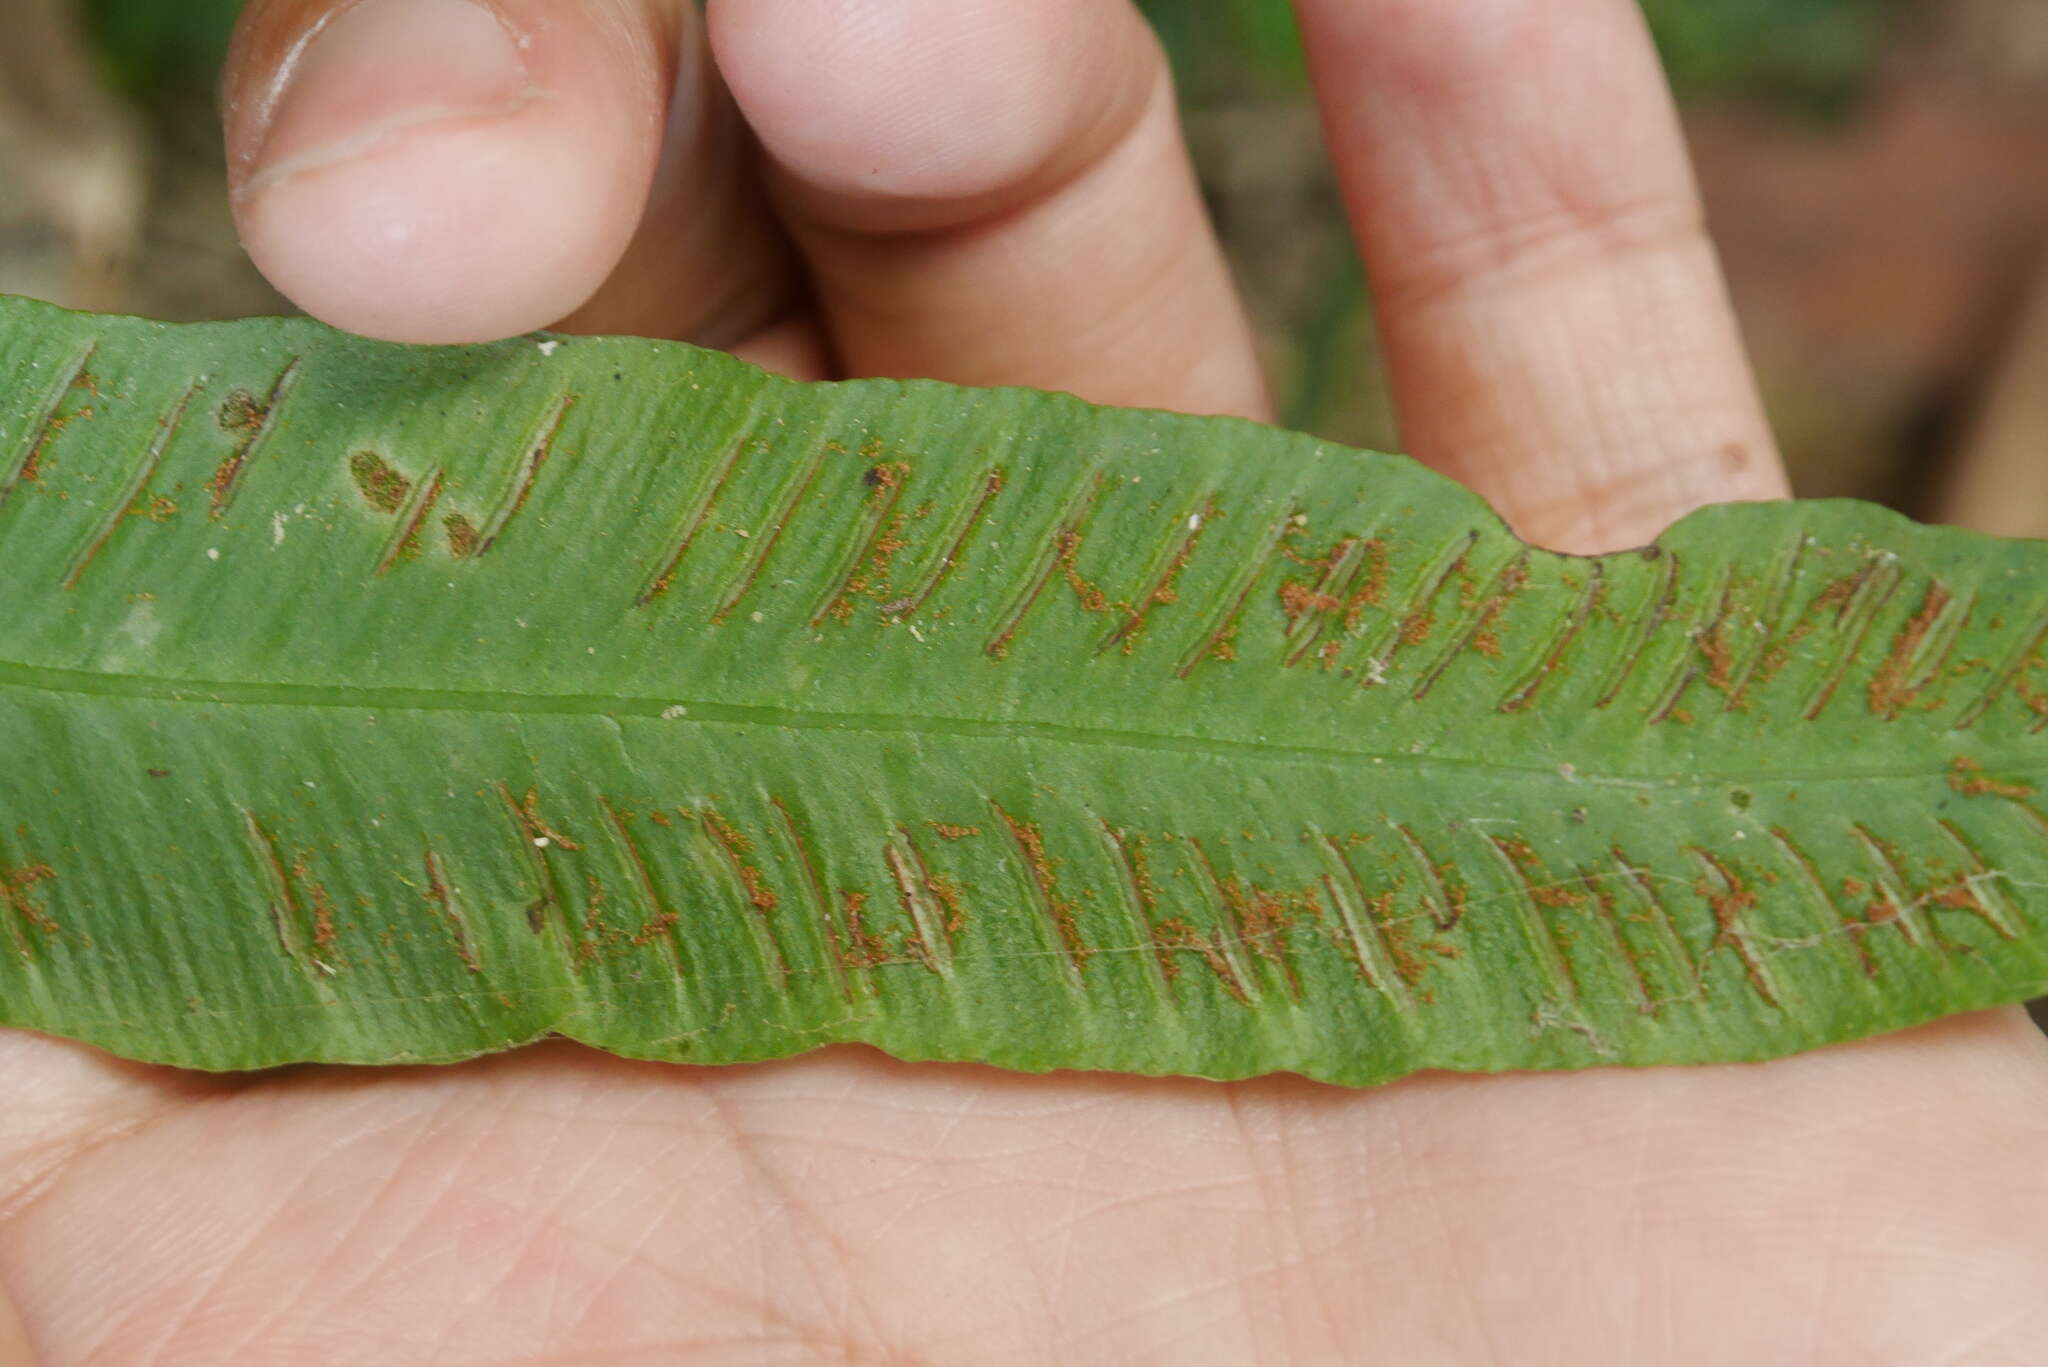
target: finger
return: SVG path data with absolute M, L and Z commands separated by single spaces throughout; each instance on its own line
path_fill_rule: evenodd
M 1155 38 L 1126 0 L 712 0 L 708 12 L 713 48 L 739 105 L 771 159 L 771 187 L 808 264 L 817 301 L 845 371 L 1070 390 L 1096 401 L 1265 416 L 1268 401 L 1248 326 L 1201 203 L 1180 135 L 1167 72 Z
M 787 322 L 803 290 L 795 253 L 762 192 L 755 147 L 710 56 L 701 21 L 692 7 L 682 14 L 685 31 L 661 156 L 639 228 L 607 280 L 594 297 L 557 325 L 568 331 L 686 338 L 704 346 L 764 348 L 756 333 Z
M 1633 0 L 1490 0 L 1450 7 L 1433 0 L 1296 0 L 1332 154 L 1374 293 L 1406 445 L 1412 453 L 1485 493 L 1523 534 L 1542 544 L 1586 551 L 1641 542 L 1701 502 L 1783 497 L 1786 484 L 1736 332 L 1666 84 Z
M 240 24 L 224 87 L 236 223 L 253 258 L 277 286 L 309 312 L 347 329 L 415 342 L 477 341 L 543 327 L 587 306 L 590 320 L 666 332 L 741 328 L 744 300 L 786 272 L 774 239 L 746 216 L 744 159 L 704 62 L 682 64 L 689 86 L 675 102 L 679 53 L 691 52 L 695 11 L 680 0 L 256 0 Z M 666 268 L 631 289 L 604 287 L 630 246 L 639 267 L 665 256 Z M 672 123 L 679 140 L 662 158 L 664 128 Z M 685 269 L 710 258 L 722 267 L 716 274 Z

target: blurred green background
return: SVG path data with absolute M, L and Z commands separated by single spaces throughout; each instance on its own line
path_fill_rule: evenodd
M 1644 6 L 1676 85 L 1686 96 L 1752 94 L 1822 110 L 1840 109 L 1879 53 L 1896 0 L 1647 0 Z M 1296 32 L 1285 0 L 1146 0 L 1144 7 L 1165 38 L 1191 92 L 1239 89 L 1249 81 L 1274 91 L 1299 88 L 1305 79 Z M 129 92 L 147 95 L 209 79 L 224 51 L 241 0 L 82 0 L 88 23 L 115 79 Z
M 237 0 L 79 0 L 86 26 L 112 83 L 128 95 L 159 106 L 184 95 L 208 89 L 224 58 L 231 30 L 242 5 Z

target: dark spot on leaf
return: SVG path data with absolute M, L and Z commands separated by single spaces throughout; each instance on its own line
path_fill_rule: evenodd
M 356 486 L 364 501 L 379 512 L 395 515 L 403 506 L 412 486 L 410 481 L 375 452 L 364 450 L 350 456 L 349 469 Z
M 443 524 L 450 553 L 457 558 L 467 558 L 476 552 L 479 536 L 478 530 L 467 518 L 457 512 L 444 517 Z
M 260 429 L 267 415 L 261 401 L 247 391 L 237 390 L 227 396 L 217 411 L 217 423 L 223 431 L 248 437 Z

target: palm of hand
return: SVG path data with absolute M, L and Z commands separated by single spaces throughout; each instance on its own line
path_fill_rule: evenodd
M 1405 1083 L 1357 1095 L 1284 1079 L 1243 1084 L 1011 1077 L 976 1069 L 901 1065 L 852 1048 L 762 1069 L 689 1069 L 631 1064 L 560 1044 L 456 1068 L 215 1081 L 112 1062 L 72 1046 L 20 1036 L 5 1045 L 6 1075 L 42 1078 L 0 1133 L 13 1189 L 0 1190 L 9 1274 L 50 1363 L 836 1362 L 840 1361 L 1991 1362 L 2038 1332 L 2037 1174 L 2015 1159 L 2042 1141 L 2038 1046 L 2023 1021 L 1987 1017 L 1772 1066 Z M 1993 1061 L 1958 1073 L 1949 1057 L 1964 1046 Z
M 1764 1066 L 1408 1082 L 1355 1094 L 1280 1078 L 1233 1085 L 901 1065 L 853 1048 L 762 1067 L 695 1069 L 630 1064 L 560 1043 L 453 1068 L 210 1079 L 124 1064 L 67 1043 L 0 1033 L 0 1281 L 45 1364 L 961 1361 L 1526 1363 L 2039 1361 L 2048 1218 L 2048 1052 L 2021 1016 L 2003 1012 Z M 454 36 L 472 56 L 497 30 L 425 0 L 366 2 L 331 24 L 324 67 L 293 46 L 333 0 L 259 0 L 246 15 L 228 100 L 244 237 L 274 279 L 332 322 L 427 341 L 521 331 L 569 311 L 585 327 L 747 338 L 740 350 L 796 373 L 911 374 L 1067 388 L 1101 400 L 1263 415 L 1253 347 L 1190 185 L 1155 53 L 1122 3 L 864 0 L 711 0 L 711 46 L 767 156 L 775 219 L 743 174 L 712 82 L 640 218 L 687 7 L 664 0 L 493 0 L 522 41 L 526 85 L 494 92 L 486 65 L 406 60 Z M 1618 0 L 1489 0 L 1482 15 L 1409 0 L 1298 0 L 1342 185 L 1374 283 L 1409 449 L 1479 487 L 1536 541 L 1628 545 L 1704 498 L 1775 497 L 1784 489 L 1702 237 L 1677 135 L 1632 7 Z M 501 205 L 459 173 L 495 138 L 524 150 L 535 191 Z M 10 1324 L 0 1295 L 0 1364 L 29 1360 Z M 295 93 L 274 101 L 274 76 L 295 61 Z

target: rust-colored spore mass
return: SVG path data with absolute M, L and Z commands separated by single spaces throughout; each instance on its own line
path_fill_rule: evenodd
M 965 918 L 961 886 L 957 880 L 946 875 L 927 870 L 924 882 L 925 887 L 939 902 L 945 912 L 944 928 L 949 936 L 957 935 L 964 926 Z
M 777 894 L 770 888 L 760 871 L 744 858 L 752 849 L 752 841 L 719 812 L 707 804 L 698 814 L 704 826 L 726 853 L 736 875 L 742 882 L 749 904 L 762 914 L 771 911 L 779 904 Z
M 1177 976 L 1178 966 L 1171 957 L 1171 952 L 1190 952 L 1196 954 L 1207 966 L 1230 996 L 1240 1004 L 1249 1005 L 1251 1000 L 1242 977 L 1215 940 L 1179 918 L 1169 918 L 1158 923 L 1154 930 L 1155 945 L 1169 953 L 1161 960 L 1170 976 Z
M 902 961 L 905 956 L 891 950 L 885 938 L 865 924 L 865 909 L 870 895 L 864 891 L 841 889 L 841 903 L 845 926 L 845 936 L 843 944 L 835 938 L 834 948 L 844 969 L 867 969 Z
M 1761 998 L 1772 1006 L 1780 1004 L 1770 980 L 1750 943 L 1749 933 L 1743 922 L 1744 914 L 1758 906 L 1758 897 L 1731 869 L 1727 863 L 1706 850 L 1696 848 L 1694 852 L 1710 872 L 1710 876 L 1699 881 L 1693 890 L 1711 907 L 1717 927 L 1715 946 L 1730 948 L 1736 953 L 1753 987 Z
M 403 507 L 412 491 L 412 482 L 382 457 L 373 451 L 361 450 L 349 457 L 349 471 L 356 488 L 366 504 L 378 512 L 395 516 Z
M 1155 608 L 1179 602 L 1179 579 L 1194 556 L 1208 530 L 1223 514 L 1212 500 L 1205 500 L 1200 510 L 1175 527 L 1179 540 L 1151 587 L 1143 592 L 1138 604 L 1117 603 L 1116 608 L 1124 618 L 1104 645 L 1117 645 L 1126 656 L 1132 653 Z
M 480 539 L 479 531 L 468 518 L 459 513 L 451 513 L 444 517 L 443 526 L 449 552 L 455 559 L 466 559 L 477 553 Z
M 333 899 L 326 886 L 311 875 L 312 850 L 302 850 L 297 853 L 291 869 L 291 877 L 305 891 L 312 908 L 313 932 L 307 957 L 321 973 L 332 974 L 339 968 L 341 962 L 336 952 L 338 930 Z
M 1537 860 L 1536 853 L 1527 840 L 1519 836 L 1509 836 L 1495 839 L 1494 843 L 1516 863 L 1524 865 L 1534 864 Z
M 28 929 L 47 937 L 55 937 L 59 932 L 59 926 L 38 901 L 31 897 L 30 892 L 36 885 L 56 878 L 56 872 L 47 863 L 35 863 L 18 868 L 0 867 L 0 897 Z M 25 956 L 31 952 L 31 944 L 17 930 L 17 946 Z
M 453 939 L 455 950 L 466 970 L 473 975 L 480 975 L 483 970 L 469 936 L 466 920 L 455 900 L 440 855 L 429 849 L 422 857 L 428 886 L 421 896 L 434 906 L 436 916 L 446 924 Z
M 233 390 L 216 410 L 216 425 L 235 439 L 231 451 L 221 459 L 207 483 L 209 495 L 209 518 L 217 522 L 226 512 L 262 443 L 277 421 L 279 410 L 294 387 L 300 371 L 300 361 L 294 358 L 281 370 L 262 399 L 244 389 Z
M 1400 979 L 1411 990 L 1418 988 L 1429 967 L 1428 961 L 1419 955 L 1414 922 L 1395 916 L 1396 893 L 1390 890 L 1372 897 L 1368 905 L 1370 916 L 1379 929 L 1384 945 Z
M 869 491 L 864 501 L 865 534 L 828 602 L 812 617 L 810 624 L 815 630 L 827 618 L 843 623 L 852 619 L 859 599 L 880 601 L 884 617 L 902 616 L 918 606 L 915 597 L 899 594 L 890 582 L 894 557 L 911 544 L 903 534 L 910 516 L 896 509 L 911 470 L 907 461 L 876 463 L 863 472 L 862 481 Z
M 1985 775 L 1981 762 L 1969 756 L 1957 756 L 1952 763 L 1947 779 L 1948 785 L 1953 791 L 1968 796 L 1994 796 L 2022 801 L 2032 798 L 2037 790 L 2027 783 L 2002 781 Z
M 1912 681 L 1913 668 L 1923 643 L 1953 599 L 1951 595 L 1939 582 L 1929 586 L 1918 610 L 1896 635 L 1889 651 L 1868 684 L 1868 700 L 1871 711 L 1887 720 L 1893 719 L 1914 700 L 1930 681 L 1934 671 L 1918 683 Z
M 551 843 L 571 852 L 581 852 L 583 846 L 549 823 L 539 812 L 539 796 L 536 788 L 528 788 L 523 798 L 515 800 L 507 786 L 500 784 L 500 790 L 506 802 L 511 806 L 531 843 L 543 849 Z
M 1307 614 L 1319 612 L 1335 612 L 1344 607 L 1343 600 L 1329 594 L 1317 592 L 1301 581 L 1286 580 L 1279 586 L 1278 595 L 1284 612 L 1290 624 Z
M 379 577 L 389 572 L 400 562 L 415 559 L 421 552 L 421 535 L 445 490 L 442 472 L 434 470 L 416 494 L 406 500 L 409 511 L 405 513 L 374 568 Z
M 1077 970 L 1084 966 L 1092 950 L 1081 936 L 1073 904 L 1060 896 L 1055 875 L 1056 862 L 1045 851 L 1041 829 L 1036 824 L 1016 819 L 999 805 L 992 804 L 993 809 L 1008 829 L 1023 859 L 1042 908 L 1054 922 L 1059 940 L 1071 965 Z
M 1288 936 L 1299 920 L 1322 921 L 1324 910 L 1312 887 L 1289 891 L 1276 890 L 1233 876 L 1221 882 L 1222 895 L 1236 925 L 1238 939 L 1280 972 L 1292 997 L 1299 1000 L 1303 989 L 1295 968 Z
M 1078 556 L 1083 537 L 1078 530 L 1065 529 L 1057 533 L 1058 556 L 1057 563 L 1066 581 L 1083 609 L 1088 612 L 1106 614 L 1115 610 L 1101 589 L 1082 575 L 1078 568 Z
M 230 393 L 217 409 L 216 420 L 221 430 L 237 436 L 248 436 L 260 430 L 268 413 L 257 397 L 244 390 L 238 389 Z
M 96 410 L 88 406 L 67 414 L 55 415 L 49 420 L 31 445 L 18 471 L 18 480 L 27 483 L 41 483 L 49 465 L 49 456 L 52 446 L 68 425 L 74 421 L 93 419 Z

